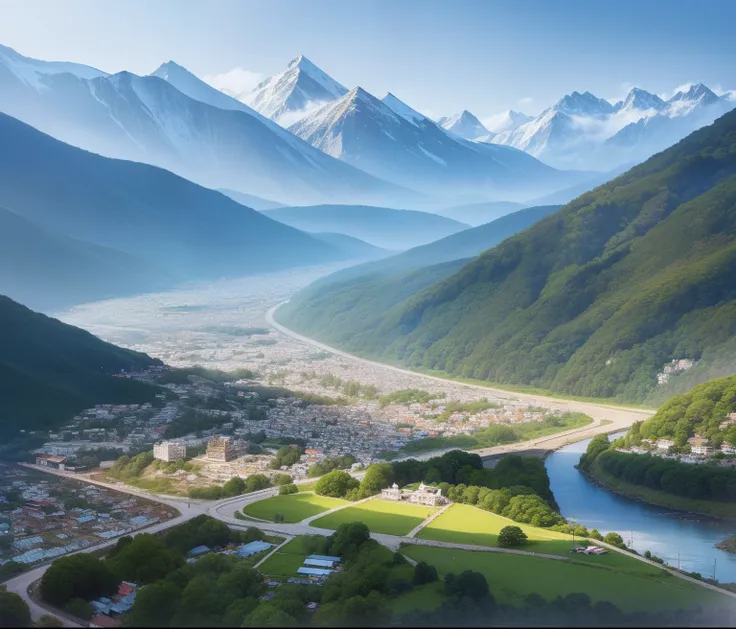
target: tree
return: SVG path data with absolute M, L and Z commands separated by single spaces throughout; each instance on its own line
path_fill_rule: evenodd
M 319 495 L 334 497 L 339 498 L 344 497 L 349 490 L 359 487 L 360 483 L 346 472 L 339 470 L 333 470 L 320 478 L 315 485 L 315 493 Z
M 250 597 L 234 600 L 227 608 L 223 616 L 222 623 L 225 627 L 233 627 L 238 628 L 244 626 L 244 622 L 247 616 L 253 612 L 259 605 L 259 599 Z
M 467 570 L 456 576 L 452 572 L 445 576 L 445 591 L 448 596 L 454 596 L 461 599 L 465 597 L 477 601 L 490 596 L 489 588 L 486 580 L 483 574 L 473 571 Z
M 0 586 L 0 627 L 26 627 L 31 625 L 31 616 L 29 607 L 22 597 L 17 594 L 13 593 L 7 591 L 5 586 Z
M 415 585 L 420 585 L 436 581 L 438 577 L 437 571 L 435 567 L 430 565 L 423 561 L 419 561 L 414 568 L 414 573 L 412 583 Z
M 388 463 L 371 464 L 367 469 L 364 477 L 360 485 L 360 492 L 363 497 L 366 497 L 380 493 L 381 490 L 391 485 L 394 479 L 393 467 Z
M 147 533 L 137 535 L 116 554 L 107 560 L 106 564 L 120 580 L 125 580 L 143 584 L 152 583 L 164 577 L 182 564 L 181 556 L 167 546 L 161 538 Z
M 615 532 L 609 532 L 603 537 L 603 541 L 609 544 L 617 547 L 623 549 L 627 549 L 626 544 L 625 544 L 621 535 Z
M 291 484 L 293 481 L 292 477 L 288 474 L 278 473 L 273 476 L 273 484 L 279 486 L 287 484 Z
M 341 523 L 331 538 L 331 545 L 330 552 L 348 559 L 357 553 L 358 549 L 370 539 L 370 532 L 367 526 L 361 522 Z
M 225 482 L 222 488 L 222 493 L 223 497 L 232 497 L 240 495 L 244 493 L 246 488 L 246 482 L 240 477 L 236 476 Z
M 41 594 L 43 599 L 56 606 L 62 607 L 73 598 L 80 598 L 86 601 L 114 592 L 120 580 L 112 572 L 107 565 L 97 558 L 87 553 L 82 553 L 58 559 L 46 570 L 41 580 Z
M 298 493 L 299 490 L 297 485 L 293 483 L 284 484 L 279 487 L 279 495 L 288 495 Z
M 50 628 L 63 627 L 63 623 L 60 619 L 55 616 L 48 614 L 43 614 L 36 623 L 36 627 L 43 627 Z
M 85 620 L 89 620 L 94 613 L 94 609 L 89 602 L 81 598 L 73 598 L 67 602 L 64 608 L 67 612 L 78 618 Z
M 520 546 L 527 540 L 527 536 L 519 526 L 504 526 L 500 532 L 497 541 L 497 545 L 504 548 Z
M 170 581 L 159 581 L 140 589 L 137 593 L 135 601 L 126 622 L 126 626 L 133 627 L 168 627 L 178 607 L 182 590 Z
M 249 493 L 260 490 L 265 489 L 271 486 L 271 482 L 269 478 L 262 474 L 254 474 L 249 476 L 245 482 L 244 492 Z
M 260 604 L 251 614 L 249 614 L 246 618 L 243 624 L 244 627 L 294 627 L 297 623 L 294 618 L 271 603 Z
M 604 538 L 603 537 L 597 529 L 592 529 L 590 532 L 589 537 L 592 539 L 598 540 L 602 540 Z

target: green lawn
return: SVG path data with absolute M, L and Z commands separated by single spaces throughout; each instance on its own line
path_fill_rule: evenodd
M 527 534 L 528 541 L 517 549 L 533 552 L 564 556 L 574 562 L 599 566 L 641 574 L 658 574 L 660 570 L 631 557 L 611 551 L 604 555 L 592 555 L 570 554 L 573 537 L 566 534 L 512 521 L 496 514 L 463 504 L 453 504 L 450 508 L 421 531 L 416 537 L 430 540 L 493 547 L 497 546 L 497 537 L 502 528 L 509 525 L 518 526 Z M 575 541 L 577 545 L 586 545 L 586 539 L 577 537 Z
M 587 593 L 593 602 L 608 600 L 625 612 L 683 608 L 727 602 L 723 596 L 655 569 L 647 575 L 598 567 L 585 564 L 573 564 L 561 561 L 506 554 L 406 545 L 401 552 L 414 559 L 434 565 L 442 576 L 450 572 L 458 573 L 468 569 L 480 572 L 486 577 L 491 592 L 499 603 L 521 605 L 525 596 L 531 593 L 537 593 L 547 600 L 573 593 Z
M 272 577 L 287 577 L 297 576 L 297 569 L 302 566 L 306 556 L 312 553 L 309 547 L 310 539 L 316 536 L 297 536 L 285 545 L 260 566 L 259 571 Z
M 502 528 L 509 525 L 518 526 L 526 533 L 529 541 L 518 549 L 535 552 L 569 556 L 569 551 L 572 546 L 572 537 L 565 534 L 518 523 L 498 515 L 469 505 L 453 504 L 450 508 L 421 531 L 417 536 L 429 540 L 485 546 L 496 546 L 498 534 Z
M 344 500 L 316 495 L 315 493 L 300 493 L 273 497 L 246 505 L 243 510 L 245 515 L 266 520 L 273 521 L 277 513 L 283 514 L 285 523 L 295 523 L 333 508 L 349 503 Z
M 436 511 L 436 508 L 401 503 L 378 499 L 374 499 L 356 506 L 343 509 L 313 521 L 312 525 L 319 528 L 335 529 L 342 523 L 358 521 L 365 523 L 372 532 L 396 535 L 405 535 Z
M 388 604 L 392 612 L 398 614 L 406 613 L 418 609 L 424 611 L 430 611 L 439 608 L 446 599 L 444 591 L 444 582 L 440 580 L 433 583 L 417 586 L 405 593 L 393 599 L 389 599 Z

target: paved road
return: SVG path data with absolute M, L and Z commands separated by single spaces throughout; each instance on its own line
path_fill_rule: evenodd
M 268 309 L 265 318 L 267 324 L 288 337 L 347 359 L 379 368 L 447 384 L 452 384 L 482 391 L 487 391 L 502 399 L 515 399 L 527 402 L 531 405 L 541 405 L 565 411 L 580 412 L 587 414 L 594 420 L 593 424 L 583 428 L 567 431 L 550 436 L 503 446 L 496 446 L 472 451 L 484 457 L 541 447 L 545 450 L 552 450 L 563 446 L 572 441 L 583 440 L 601 433 L 615 432 L 629 427 L 635 422 L 652 416 L 655 411 L 627 407 L 559 399 L 541 395 L 511 392 L 487 386 L 464 383 L 423 374 L 362 358 L 324 344 L 299 334 L 276 322 L 273 316 L 276 309 L 287 301 Z M 402 457 L 407 458 L 427 459 L 447 450 L 443 450 Z

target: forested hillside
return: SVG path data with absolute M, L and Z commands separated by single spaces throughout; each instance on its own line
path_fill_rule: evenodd
M 344 339 L 344 347 L 363 354 L 483 380 L 543 387 L 571 394 L 642 401 L 659 397 L 657 375 L 668 361 L 684 357 L 701 361 L 686 373 L 691 385 L 715 375 L 732 373 L 736 333 L 736 112 L 732 112 L 612 181 L 574 200 L 556 213 L 481 255 L 456 273 L 406 299 L 380 316 L 381 324 L 367 331 L 353 319 L 352 330 L 323 326 L 315 336 L 328 341 Z M 284 310 L 284 323 L 311 334 L 309 303 L 299 309 Z M 357 296 L 341 301 L 347 311 L 359 300 Z M 667 387 L 676 387 L 680 376 L 674 376 Z
M 152 400 L 157 389 L 137 381 L 111 376 L 115 372 L 135 370 L 162 363 L 146 355 L 123 349 L 103 341 L 87 332 L 30 310 L 6 297 L 0 295 L 0 437 L 8 438 L 22 428 L 27 429 L 58 426 L 69 420 L 77 412 L 99 403 L 139 403 Z
M 710 445 L 717 448 L 724 443 L 736 446 L 736 419 L 730 418 L 733 413 L 736 417 L 736 376 L 719 379 L 696 386 L 688 393 L 673 397 L 660 407 L 655 415 L 646 421 L 634 424 L 624 439 L 626 447 L 639 445 L 643 439 L 655 440 L 662 438 L 674 440 L 677 448 L 683 448 L 689 439 L 697 434 L 708 440 Z

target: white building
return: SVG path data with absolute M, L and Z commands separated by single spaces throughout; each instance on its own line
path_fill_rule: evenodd
M 168 462 L 185 459 L 187 455 L 187 450 L 186 445 L 187 444 L 169 441 L 165 441 L 160 443 L 154 444 L 153 450 L 154 458 Z
M 421 483 L 416 491 L 400 490 L 395 482 L 390 488 L 382 490 L 381 494 L 381 498 L 393 501 L 406 501 L 413 504 L 419 504 L 427 506 L 435 506 L 444 505 L 449 503 L 449 499 L 443 496 L 440 488 L 428 486 Z
M 662 450 L 667 450 L 671 447 L 675 445 L 675 443 L 673 440 L 665 439 L 661 439 L 657 440 L 656 445 L 657 449 Z

